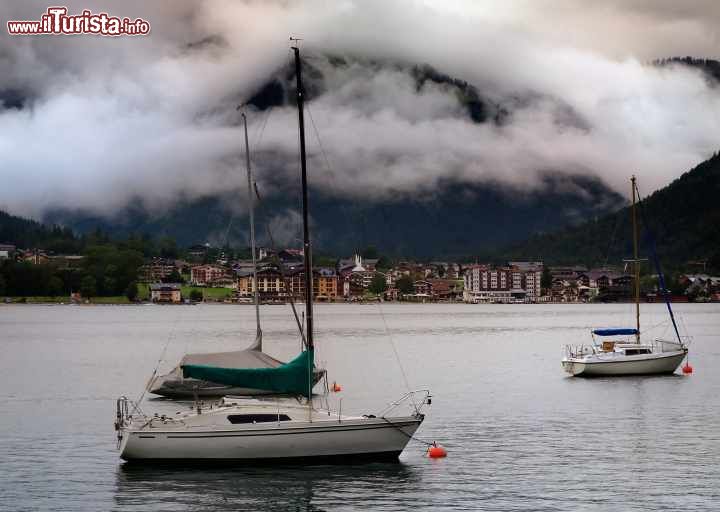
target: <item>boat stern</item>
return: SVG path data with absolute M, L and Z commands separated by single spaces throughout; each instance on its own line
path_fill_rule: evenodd
M 571 358 L 563 358 L 562 362 L 562 366 L 565 372 L 572 376 L 576 376 L 582 374 L 585 370 L 585 363 L 575 359 Z

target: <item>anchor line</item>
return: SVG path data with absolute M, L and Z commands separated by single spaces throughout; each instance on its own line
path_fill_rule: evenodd
M 419 438 L 406 432 L 383 416 L 382 419 L 394 428 L 410 439 L 417 441 L 428 446 L 436 446 L 436 442 L 429 442 Z

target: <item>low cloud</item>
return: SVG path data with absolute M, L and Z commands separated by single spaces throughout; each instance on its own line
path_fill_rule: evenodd
M 491 182 L 524 189 L 541 187 L 546 173 L 595 175 L 623 193 L 628 175 L 637 173 L 646 192 L 664 185 L 720 148 L 720 91 L 700 71 L 683 66 L 655 67 L 650 60 L 680 54 L 708 57 L 718 42 L 718 9 L 715 3 L 681 9 L 668 2 L 588 3 L 580 10 L 573 1 L 512 2 L 498 11 L 485 2 L 405 2 L 174 2 L 170 4 L 74 2 L 67 6 L 72 14 L 85 8 L 149 20 L 153 29 L 148 37 L 133 38 L 1 36 L 0 43 L 0 94 L 23 96 L 0 112 L 1 209 L 37 217 L 50 208 L 82 209 L 110 216 L 138 197 L 151 209 L 162 210 L 180 199 L 204 197 L 231 190 L 244 191 L 243 146 L 236 106 L 251 97 L 260 87 L 290 64 L 287 35 L 300 35 L 307 62 L 322 72 L 325 91 L 310 102 L 307 128 L 312 183 L 335 195 L 382 198 L 430 190 L 444 182 Z M 279 193 L 277 184 L 297 180 L 297 113 L 290 105 L 267 112 L 249 111 L 254 166 L 265 194 Z M 475 86 L 487 103 L 508 110 L 503 122 L 474 123 L 456 89 L 429 81 L 420 87 L 409 71 L 413 65 L 425 65 Z M 34 1 L 0 7 L 4 19 L 37 19 L 47 6 Z M 333 66 L 327 55 L 347 57 L 347 65 Z M 311 122 L 320 133 L 324 155 Z M 601 38 L 603 26 L 615 29 Z

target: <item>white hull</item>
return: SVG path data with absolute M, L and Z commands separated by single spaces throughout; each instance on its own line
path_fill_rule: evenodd
M 563 359 L 562 363 L 564 370 L 574 376 L 613 376 L 666 374 L 673 373 L 681 363 L 688 351 L 665 352 L 634 356 L 618 356 L 614 354 L 608 354 L 604 359 L 602 355 L 576 358 L 568 357 Z
M 232 461 L 287 461 L 307 459 L 351 459 L 384 460 L 397 458 L 421 423 L 423 418 L 404 417 L 400 418 L 361 418 L 338 421 L 329 419 L 311 422 L 295 423 L 289 427 L 276 423 L 269 425 L 252 424 L 233 429 L 191 429 L 163 431 L 159 429 L 144 430 L 125 430 L 121 445 L 121 457 L 128 461 L 163 462 Z

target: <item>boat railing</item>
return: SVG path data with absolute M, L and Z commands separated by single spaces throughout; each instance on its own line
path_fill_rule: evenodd
M 657 339 L 653 340 L 654 349 L 660 352 L 672 352 L 681 350 L 685 349 L 688 345 L 690 341 L 689 337 L 682 337 L 682 343 L 675 340 L 671 340 Z
M 414 390 L 408 392 L 396 400 L 388 404 L 383 410 L 378 413 L 379 418 L 385 416 L 402 405 L 408 403 L 412 404 L 415 414 L 420 414 L 424 405 L 430 405 L 432 402 L 432 396 L 428 389 L 420 389 Z
M 564 351 L 564 355 L 571 358 L 582 357 L 592 354 L 596 353 L 596 347 L 589 345 L 569 345 L 565 345 Z
M 145 415 L 140 409 L 139 404 L 129 399 L 125 396 L 121 396 L 116 401 L 116 413 L 115 430 L 119 430 L 127 426 L 132 422 L 134 414 L 140 417 L 145 417 Z

